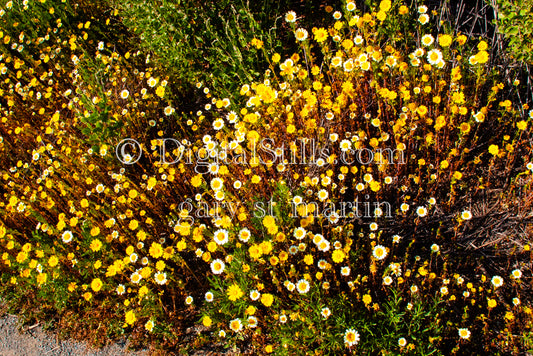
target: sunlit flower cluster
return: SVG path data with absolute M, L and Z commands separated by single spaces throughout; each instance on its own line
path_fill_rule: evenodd
M 276 347 L 305 350 L 323 343 L 339 354 L 364 347 L 371 353 L 391 346 L 390 353 L 410 353 L 422 338 L 436 348 L 450 342 L 460 346 L 478 338 L 490 339 L 489 328 L 473 326 L 478 322 L 500 317 L 499 330 L 518 330 L 523 319 L 531 322 L 529 300 L 521 294 L 529 274 L 524 257 L 531 249 L 525 239 L 498 233 L 505 247 L 515 240 L 508 264 L 487 271 L 463 255 L 494 243 L 469 239 L 468 233 L 489 214 L 467 197 L 497 185 L 499 171 L 517 186 L 519 179 L 531 180 L 533 165 L 526 143 L 533 114 L 526 103 L 520 108 L 498 94 L 505 85 L 488 78 L 489 41 L 469 39 L 458 32 L 435 33 L 430 26 L 439 18 L 423 4 L 414 9 L 386 0 L 364 14 L 351 0 L 338 9 L 328 6 L 331 25 L 308 27 L 294 10 L 282 16 L 295 39 L 295 53 L 269 55 L 270 68 L 254 82 L 242 84 L 232 98 L 218 98 L 206 83 L 197 83 L 198 106 L 189 113 L 182 113 L 169 77 L 141 51 L 119 51 L 102 36 L 102 28 L 87 19 L 67 31 L 60 20 L 65 7 L 46 8 L 46 2 L 24 4 L 18 11 L 32 18 L 23 6 L 36 6 L 54 18 L 53 27 L 40 29 L 33 38 L 11 22 L 0 29 L 4 51 L 0 54 L 2 103 L 1 174 L 4 189 L 1 198 L 0 240 L 2 281 L 7 288 L 35 293 L 40 298 L 57 294 L 59 303 L 105 315 L 117 330 L 141 330 L 153 337 L 165 338 L 182 325 L 181 315 L 193 317 L 215 337 L 236 343 L 246 337 L 267 353 Z M 416 24 L 418 36 L 403 40 L 398 31 L 407 23 Z M 267 51 L 266 44 L 256 36 L 249 45 Z M 118 145 L 123 137 L 134 137 L 137 144 Z M 15 5 L 10 1 L 3 11 L 8 15 Z M 294 335 L 294 345 L 288 345 L 287 334 Z M 415 322 L 429 326 L 414 330 Z M 460 318 L 449 311 L 462 310 Z

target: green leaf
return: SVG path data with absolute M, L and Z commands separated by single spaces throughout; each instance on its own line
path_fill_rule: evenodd
M 506 32 L 511 35 L 515 35 L 519 33 L 519 31 L 518 27 L 513 27 L 515 26 L 511 27 L 510 27 L 508 31 Z

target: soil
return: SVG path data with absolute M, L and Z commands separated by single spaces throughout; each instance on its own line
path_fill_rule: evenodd
M 120 342 L 109 345 L 97 350 L 90 347 L 86 343 L 68 340 L 63 341 L 58 340 L 57 336 L 50 332 L 44 331 L 39 324 L 27 327 L 21 328 L 16 316 L 5 314 L 0 317 L 0 356 L 149 356 L 148 350 L 144 350 L 135 352 L 127 350 L 127 342 Z

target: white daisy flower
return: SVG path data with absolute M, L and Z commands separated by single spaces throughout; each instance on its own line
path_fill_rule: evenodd
M 156 274 L 155 272 L 154 278 L 157 284 L 162 285 L 166 284 L 167 280 L 167 276 L 165 272 L 157 272 Z
M 295 12 L 293 11 L 288 11 L 285 16 L 285 21 L 289 23 L 294 23 L 296 21 L 297 17 Z
M 469 210 L 464 210 L 461 214 L 461 218 L 464 220 L 470 220 L 472 218 L 472 214 L 471 213 Z
M 225 263 L 220 259 L 216 259 L 212 261 L 210 265 L 211 269 L 214 274 L 220 274 L 224 272 L 225 267 Z
M 63 231 L 62 238 L 63 242 L 68 243 L 72 240 L 73 236 L 72 232 L 68 230 L 64 232 Z
M 214 241 L 219 245 L 223 245 L 229 241 L 229 235 L 227 230 L 223 229 L 219 229 L 215 231 L 214 236 Z
M 498 288 L 502 286 L 504 282 L 503 278 L 497 275 L 496 275 L 492 277 L 491 281 L 492 285 L 496 288 Z
M 298 41 L 303 41 L 307 39 L 308 37 L 308 32 L 307 30 L 302 28 L 298 28 L 295 32 L 295 36 Z
M 416 212 L 419 217 L 425 217 L 427 214 L 427 209 L 424 207 L 421 206 L 417 207 L 417 208 Z
M 521 278 L 522 274 L 521 270 L 517 269 L 516 269 L 511 272 L 511 276 L 515 279 L 517 279 Z
M 243 327 L 242 323 L 240 319 L 236 318 L 236 319 L 231 320 L 229 325 L 231 330 L 235 332 L 239 332 L 241 331 Z
M 374 258 L 378 260 L 382 260 L 383 259 L 387 256 L 387 251 L 385 247 L 381 245 L 376 245 L 374 248 L 372 253 Z
M 423 45 L 427 47 L 432 45 L 434 42 L 434 37 L 432 35 L 428 34 L 422 36 L 421 41 Z
M 304 279 L 300 279 L 297 283 L 296 285 L 297 291 L 301 294 L 305 294 L 309 291 L 310 287 L 310 285 L 308 281 Z
M 205 300 L 208 302 L 212 302 L 214 300 L 214 296 L 212 292 L 206 292 L 205 295 Z
M 469 339 L 471 332 L 466 328 L 459 328 L 458 331 L 459 337 L 463 339 Z
M 257 290 L 251 290 L 249 296 L 250 294 L 250 299 L 253 301 L 255 301 L 259 299 L 261 295 L 261 293 Z
M 360 337 L 359 333 L 354 329 L 350 329 L 352 328 L 345 330 L 344 339 L 344 341 L 346 345 L 350 347 L 358 344 Z
M 299 227 L 295 229 L 293 234 L 296 239 L 301 240 L 306 236 L 306 232 L 305 228 L 301 227 Z

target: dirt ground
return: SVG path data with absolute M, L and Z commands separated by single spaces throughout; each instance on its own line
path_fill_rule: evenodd
M 8 314 L 0 315 L 0 356 L 148 356 L 148 351 L 128 352 L 127 350 L 126 343 L 116 343 L 97 350 L 90 348 L 86 343 L 67 340 L 65 341 L 58 341 L 56 336 L 52 333 L 43 330 L 39 325 L 27 327 L 19 331 L 18 319 L 14 316 Z

